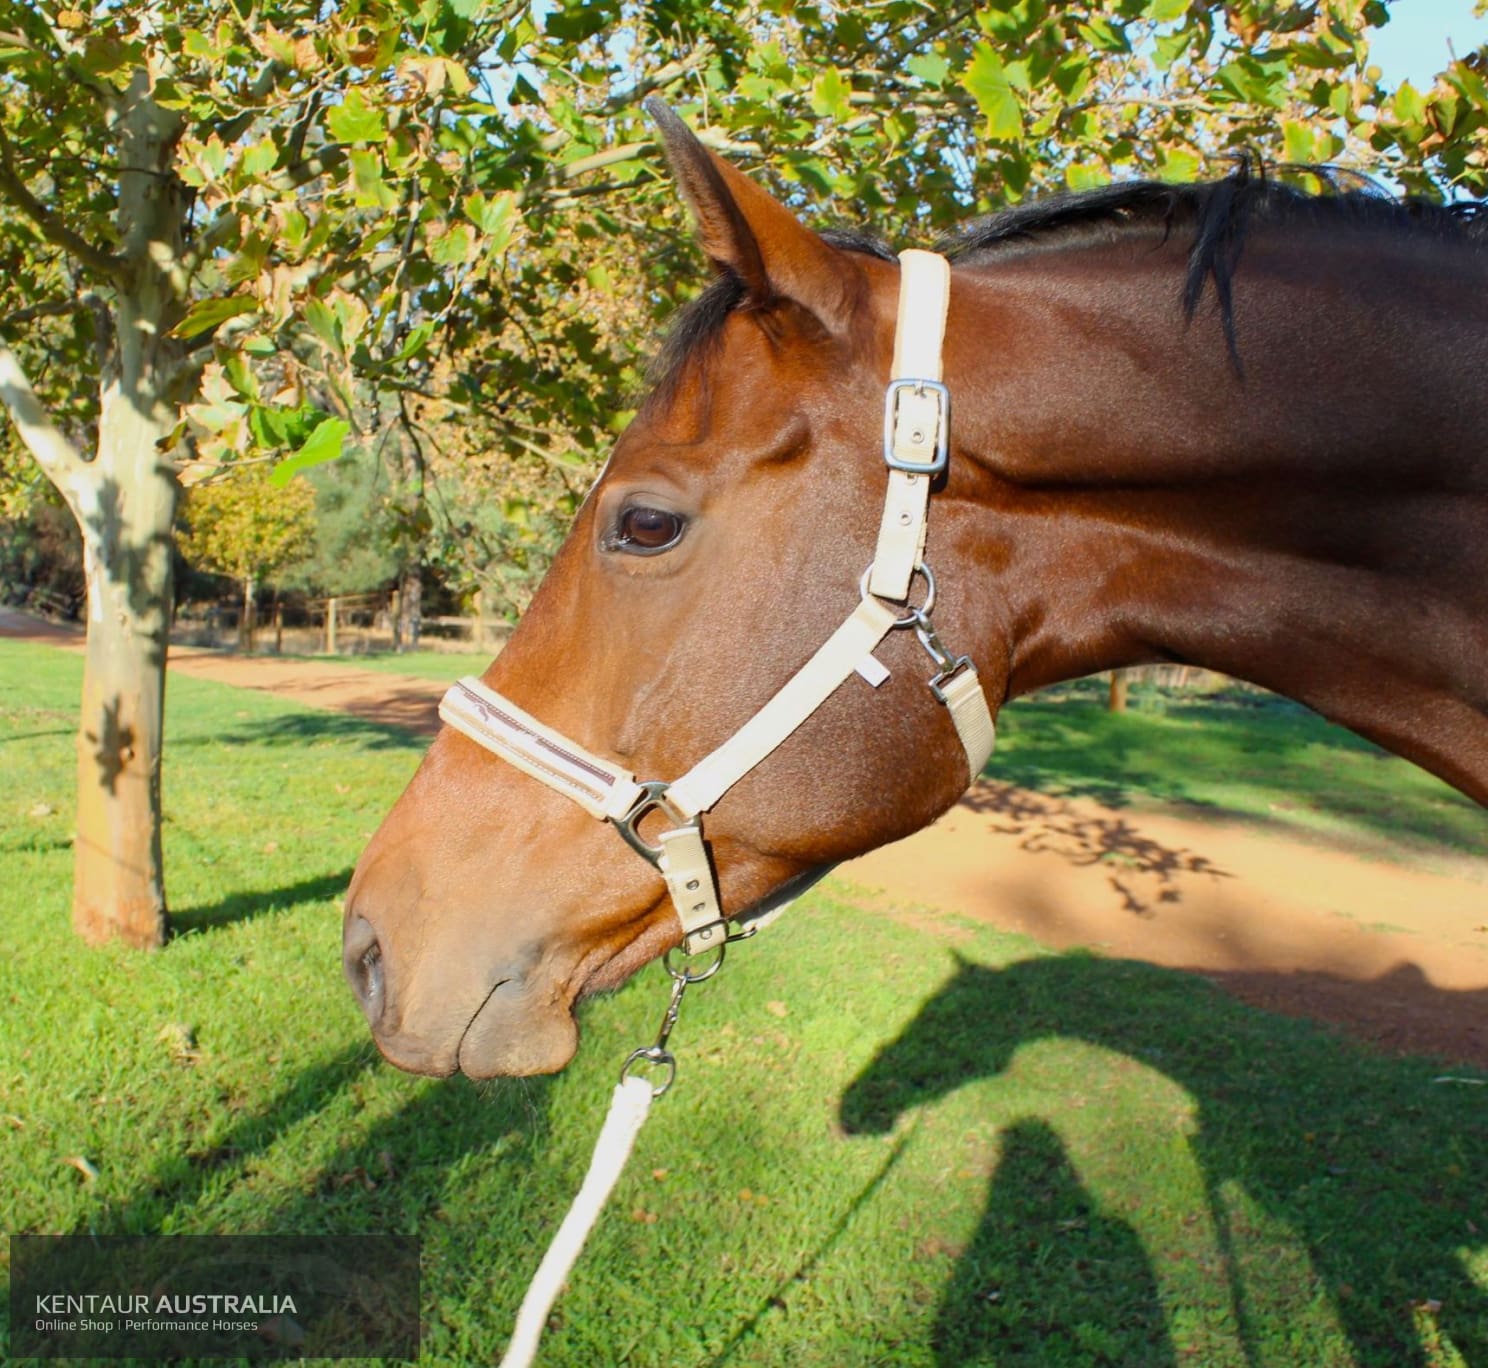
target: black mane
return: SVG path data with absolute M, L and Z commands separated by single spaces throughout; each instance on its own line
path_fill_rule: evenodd
M 1284 167 L 1313 176 L 1326 188 L 1313 194 L 1269 178 L 1260 162 L 1243 157 L 1231 173 L 1214 181 L 1179 184 L 1139 180 L 1083 191 L 1050 193 L 1000 211 L 937 242 L 934 248 L 958 264 L 974 265 L 1010 251 L 1057 250 L 1161 232 L 1192 231 L 1183 302 L 1186 315 L 1193 316 L 1208 282 L 1213 282 L 1231 355 L 1236 356 L 1231 309 L 1231 280 L 1247 230 L 1259 225 L 1357 229 L 1488 246 L 1488 206 L 1480 202 L 1442 205 L 1415 197 L 1395 198 L 1366 178 L 1327 167 Z M 679 312 L 647 376 L 655 388 L 652 399 L 669 402 L 688 359 L 715 346 L 728 316 L 745 304 L 747 291 L 737 275 L 725 271 Z M 864 232 L 831 230 L 821 234 L 831 245 L 893 261 L 895 253 L 879 239 Z

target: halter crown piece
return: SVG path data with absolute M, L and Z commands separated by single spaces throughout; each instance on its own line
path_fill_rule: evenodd
M 855 672 L 876 688 L 889 673 L 871 653 L 893 628 L 912 628 L 937 669 L 928 682 L 931 693 L 949 712 L 966 755 L 969 783 L 976 778 L 992 752 L 995 734 L 990 710 L 970 657 L 950 655 L 931 626 L 935 582 L 923 559 L 931 483 L 948 465 L 950 398 L 942 379 L 941 353 L 949 298 L 949 264 L 938 254 L 911 249 L 900 254 L 901 276 L 893 366 L 884 401 L 884 449 L 888 488 L 873 562 L 864 575 L 860 601 L 839 628 L 746 724 L 674 782 L 637 781 L 633 773 L 564 737 L 473 677 L 452 685 L 438 706 L 441 719 L 486 749 L 615 826 L 627 842 L 662 873 L 680 923 L 686 954 L 721 947 L 730 937 L 725 913 L 703 835 L 702 816 L 801 725 Z M 639 834 L 638 823 L 654 810 L 668 822 L 654 845 Z M 784 908 L 768 906 L 752 910 L 748 934 Z M 908 604 L 915 575 L 926 580 L 926 602 L 917 608 Z

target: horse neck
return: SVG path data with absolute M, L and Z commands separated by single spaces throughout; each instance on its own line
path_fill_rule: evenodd
M 1253 243 L 1235 283 L 1236 358 L 1211 307 L 1186 323 L 1180 310 L 1182 250 L 1162 247 L 1017 257 L 962 281 L 947 360 L 957 396 L 956 435 L 978 471 L 980 566 L 993 586 L 987 629 L 1011 650 L 1009 696 L 1097 670 L 1153 661 L 1180 661 L 1219 670 L 1289 695 L 1433 771 L 1488 804 L 1488 489 L 1488 407 L 1479 378 L 1488 364 L 1488 286 L 1481 258 L 1444 272 L 1428 252 L 1407 253 L 1361 281 L 1355 245 L 1300 269 L 1295 248 Z

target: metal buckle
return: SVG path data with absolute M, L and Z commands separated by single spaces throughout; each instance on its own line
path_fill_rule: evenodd
M 659 869 L 664 852 L 660 845 L 653 845 L 642 838 L 637 830 L 639 821 L 653 810 L 659 810 L 668 818 L 674 828 L 696 824 L 696 819 L 687 819 L 666 797 L 670 785 L 663 781 L 645 781 L 639 785 L 642 792 L 630 809 L 623 817 L 611 819 L 619 834 L 635 852 Z
M 889 468 L 912 474 L 936 475 L 947 469 L 950 419 L 950 393 L 944 384 L 926 379 L 906 378 L 890 380 L 885 395 L 883 445 L 884 461 Z M 928 391 L 936 396 L 936 410 L 935 455 L 927 462 L 917 462 L 897 457 L 894 452 L 894 441 L 899 395 L 907 389 L 921 395 Z

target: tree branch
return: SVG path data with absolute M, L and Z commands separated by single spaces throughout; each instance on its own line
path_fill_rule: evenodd
M 21 326 L 44 318 L 64 316 L 91 307 L 93 296 L 84 295 L 75 298 L 41 303 L 16 310 L 0 318 L 0 333 L 9 333 Z
M 70 254 L 85 265 L 111 279 L 118 279 L 123 273 L 124 263 L 121 258 L 90 243 L 66 225 L 33 195 L 15 169 L 9 141 L 0 128 L 0 193 L 36 224 L 46 239 Z
M 256 105 L 268 97 L 291 68 L 277 61 L 268 61 L 261 69 L 246 98 L 246 107 L 218 127 L 217 132 L 224 143 L 231 144 L 243 136 L 262 112 Z
M 46 474 L 66 497 L 70 505 L 74 503 L 73 480 L 87 465 L 79 451 L 55 425 L 34 390 L 11 349 L 0 341 L 0 404 L 4 405 L 21 439 Z

